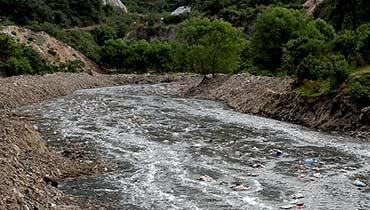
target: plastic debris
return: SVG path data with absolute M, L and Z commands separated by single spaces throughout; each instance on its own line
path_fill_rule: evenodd
M 265 168 L 265 166 L 261 164 L 257 163 L 259 164 L 253 164 L 253 168 Z
M 199 179 L 200 181 L 209 182 L 213 181 L 215 180 L 211 177 L 207 175 L 203 175 L 205 176 L 201 176 Z
M 359 180 L 356 180 L 354 183 L 355 186 L 362 187 L 366 187 L 367 185 L 367 184 Z
M 301 165 L 296 165 L 292 168 L 297 171 L 299 170 L 302 170 L 303 168 L 303 166 Z
M 315 157 L 317 158 L 312 158 L 304 160 L 303 163 L 307 165 L 311 165 L 320 161 L 320 157 Z
M 306 159 L 305 161 L 304 159 L 304 164 L 308 165 L 312 165 L 314 162 L 314 160 L 312 159 Z
M 280 209 L 291 209 L 296 206 L 294 205 L 286 205 L 284 206 L 280 206 Z
M 295 194 L 294 194 L 290 197 L 293 199 L 299 199 L 304 198 L 304 195 L 299 193 Z
M 284 152 L 283 154 L 283 151 L 279 150 L 276 151 L 276 156 L 279 157 L 283 156 Z
M 235 191 L 245 191 L 251 189 L 251 186 L 241 185 L 236 186 L 232 187 L 232 190 Z

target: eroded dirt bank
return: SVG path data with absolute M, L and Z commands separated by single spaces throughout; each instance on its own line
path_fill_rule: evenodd
M 106 171 L 105 164 L 98 157 L 85 159 L 84 154 L 79 154 L 78 148 L 74 151 L 70 151 L 62 156 L 49 149 L 37 131 L 37 127 L 30 126 L 33 116 L 19 115 L 11 111 L 18 107 L 42 101 L 50 98 L 67 95 L 79 89 L 93 88 L 129 84 L 139 84 L 178 81 L 186 83 L 192 80 L 192 76 L 128 75 L 97 75 L 56 73 L 42 76 L 23 76 L 0 79 L 0 174 L 1 178 L 0 185 L 0 209 L 113 209 L 107 204 L 94 204 L 86 198 L 76 198 L 65 196 L 55 187 L 57 183 L 67 178 L 72 178 L 89 175 Z
M 334 98 L 328 97 L 324 97 L 314 98 L 301 96 L 291 91 L 291 86 L 293 81 L 289 78 L 280 78 L 262 77 L 244 74 L 229 76 L 219 75 L 214 79 L 207 79 L 200 84 L 192 87 L 187 90 L 187 94 L 199 98 L 224 101 L 231 107 L 238 111 L 245 113 L 249 113 L 299 124 L 318 129 L 343 132 L 347 134 L 353 134 L 367 136 L 370 134 L 370 111 L 369 107 L 360 110 L 355 106 L 347 102 L 345 98 L 339 97 Z

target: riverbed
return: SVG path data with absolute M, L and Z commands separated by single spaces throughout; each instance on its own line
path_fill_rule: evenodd
M 156 210 L 167 209 L 212 209 L 278 209 L 282 206 L 296 208 L 298 204 L 304 204 L 304 209 L 370 209 L 370 191 L 368 187 L 357 187 L 353 183 L 357 178 L 366 184 L 369 182 L 370 144 L 368 139 L 358 139 L 341 135 L 335 135 L 314 131 L 304 127 L 283 122 L 235 112 L 222 103 L 218 102 L 180 97 L 178 86 L 171 84 L 159 84 L 155 85 L 135 85 L 107 88 L 80 90 L 69 96 L 59 98 L 21 108 L 20 111 L 37 116 L 38 120 L 36 126 L 50 147 L 61 154 L 65 154 L 68 149 L 77 147 L 89 154 L 97 153 L 116 167 L 113 172 L 63 183 L 59 188 L 67 194 L 91 196 L 100 201 L 115 203 L 118 209 Z M 206 182 L 198 179 L 205 175 L 214 178 Z M 235 186 L 247 186 L 245 191 L 235 191 Z M 298 194 L 304 198 L 293 199 Z M 313 159 L 313 164 L 308 161 L 303 161 Z

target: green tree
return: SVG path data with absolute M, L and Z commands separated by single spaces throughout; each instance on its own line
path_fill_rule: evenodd
M 230 73 L 239 67 L 240 61 L 240 55 L 245 47 L 245 41 L 243 31 L 241 28 L 234 28 L 231 24 L 221 20 L 210 21 L 209 19 L 198 19 L 194 18 L 184 22 L 180 27 L 177 39 L 182 43 L 188 45 L 188 57 L 190 62 L 189 65 L 196 71 L 205 75 L 210 74 L 215 75 L 215 73 Z
M 320 36 L 319 31 L 315 28 L 313 24 L 308 24 L 308 22 L 305 18 L 305 14 L 301 11 L 288 9 L 279 7 L 268 7 L 263 12 L 258 15 L 254 28 L 252 39 L 251 39 L 254 56 L 253 60 L 256 66 L 263 70 L 268 70 L 276 74 L 278 70 L 281 67 L 283 51 L 283 47 L 289 40 L 304 36 L 307 37 L 315 37 Z

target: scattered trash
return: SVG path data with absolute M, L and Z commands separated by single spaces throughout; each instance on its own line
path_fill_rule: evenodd
M 294 194 L 290 197 L 293 199 L 299 199 L 304 198 L 304 195 L 299 193 L 295 194 Z
M 314 172 L 313 177 L 317 178 L 321 178 L 322 177 L 321 173 L 315 173 Z
M 283 154 L 283 151 L 279 150 L 276 151 L 276 156 L 279 157 L 283 156 L 284 152 Z
M 260 175 L 253 173 L 247 173 L 247 176 L 256 177 Z
M 299 170 L 302 170 L 303 168 L 303 166 L 301 165 L 296 165 L 292 168 L 297 171 Z
M 235 191 L 245 191 L 251 189 L 251 186 L 239 185 L 237 186 L 232 187 L 232 190 Z
M 318 157 L 314 158 L 312 158 L 304 160 L 303 163 L 307 165 L 311 165 L 320 161 L 320 158 Z
M 205 176 L 201 176 L 199 179 L 200 181 L 209 182 L 213 181 L 215 180 L 211 177 L 207 175 L 203 175 Z
M 296 206 L 294 205 L 284 205 L 286 206 L 281 206 L 280 209 L 291 209 Z
M 367 185 L 367 184 L 357 179 L 354 183 L 355 186 L 362 187 L 366 187 Z
M 202 147 L 202 144 L 195 144 L 190 147 L 197 148 Z
M 256 168 L 265 168 L 265 166 L 261 164 L 257 163 L 259 164 L 253 164 L 253 166 L 251 167 Z
M 308 165 L 312 165 L 314 162 L 314 160 L 312 159 L 306 159 L 305 161 L 304 159 L 304 164 Z

